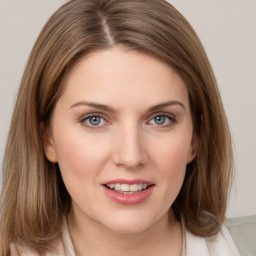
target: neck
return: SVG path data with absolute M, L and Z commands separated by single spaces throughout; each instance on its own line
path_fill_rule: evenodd
M 153 255 L 163 255 L 161 256 L 169 255 L 181 255 L 182 241 L 182 232 L 180 223 L 176 220 L 172 211 L 161 218 L 153 225 L 141 232 L 137 233 L 122 234 L 105 228 L 105 227 L 98 223 L 92 222 L 92 220 L 87 218 L 81 218 L 75 215 L 73 211 L 71 211 L 68 217 L 68 224 L 70 233 L 77 256 L 83 255 L 84 256 L 98 255 L 113 256 L 121 255 L 125 256 L 132 255 L 136 256 Z

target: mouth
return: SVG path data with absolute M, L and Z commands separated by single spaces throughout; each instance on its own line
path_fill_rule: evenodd
M 108 189 L 119 193 L 126 194 L 132 194 L 137 193 L 141 191 L 143 191 L 147 189 L 152 186 L 153 186 L 153 184 L 149 185 L 150 184 L 140 183 L 129 184 L 123 183 L 110 183 L 108 184 L 104 184 L 104 186 Z
M 146 180 L 138 179 L 126 180 L 128 179 L 117 179 L 115 180 L 109 181 L 104 184 L 102 184 L 103 190 L 104 191 L 106 196 L 110 199 L 116 203 L 124 205 L 133 205 L 141 203 L 145 201 L 150 197 L 154 190 L 155 186 L 153 183 Z

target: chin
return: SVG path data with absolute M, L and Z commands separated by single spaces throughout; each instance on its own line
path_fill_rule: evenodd
M 148 229 L 155 223 L 153 216 L 146 216 L 146 214 L 137 214 L 133 215 L 129 214 L 125 216 L 123 213 L 122 216 L 118 215 L 119 216 L 112 216 L 111 220 L 106 220 L 105 226 L 104 223 L 102 223 L 105 227 L 112 231 L 116 233 L 123 234 L 131 234 L 140 233 L 147 230 Z
M 144 225 L 140 223 L 139 225 L 136 223 L 133 224 L 129 223 L 114 223 L 116 224 L 108 228 L 111 230 L 111 231 L 120 234 L 133 234 L 140 233 L 147 230 L 148 229 L 150 225 Z

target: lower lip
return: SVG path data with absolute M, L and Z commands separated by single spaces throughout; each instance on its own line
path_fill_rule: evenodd
M 127 194 L 119 193 L 115 191 L 111 190 L 107 188 L 103 185 L 103 188 L 106 196 L 113 200 L 115 202 L 119 204 L 127 205 L 131 205 L 138 204 L 144 201 L 152 194 L 154 187 L 153 185 L 146 189 L 141 191 L 136 192 L 132 194 Z

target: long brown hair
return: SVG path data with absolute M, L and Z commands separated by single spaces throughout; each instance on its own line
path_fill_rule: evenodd
M 198 154 L 195 160 L 187 166 L 187 171 L 183 186 L 172 207 L 178 220 L 183 213 L 188 230 L 197 235 L 206 236 L 214 234 L 219 231 L 219 222 L 223 221 L 225 217 L 227 198 L 232 172 L 232 152 L 230 135 L 226 118 L 214 75 L 204 50 L 196 34 L 190 25 L 176 9 L 163 0 L 73 0 L 61 7 L 49 20 L 40 34 L 31 52 L 21 83 L 11 123 L 3 164 L 3 185 L 1 199 L 1 253 L 8 256 L 10 243 L 20 241 L 34 248 L 40 253 L 46 252 L 49 248 L 50 243 L 58 237 L 61 231 L 63 214 L 68 212 L 71 199 L 63 183 L 57 164 L 50 163 L 46 158 L 43 150 L 40 124 L 49 124 L 53 110 L 62 90 L 62 82 L 70 68 L 83 56 L 92 51 L 120 46 L 150 55 L 162 61 L 171 67 L 185 82 L 189 95 L 191 111 L 195 129 L 200 139 L 200 146 Z

